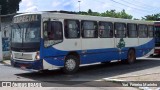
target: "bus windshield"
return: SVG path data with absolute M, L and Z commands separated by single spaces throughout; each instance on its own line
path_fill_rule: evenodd
M 25 43 L 36 42 L 40 42 L 40 24 L 36 22 L 28 22 L 24 23 L 17 23 L 13 24 L 12 29 L 12 43 Z
M 34 15 L 31 14 L 27 15 L 21 15 L 13 18 L 13 23 L 11 31 L 11 50 L 16 51 L 29 51 L 27 52 L 32 51 L 39 50 L 40 46 L 41 31 L 40 26 L 41 28 L 41 16 L 36 14 Z

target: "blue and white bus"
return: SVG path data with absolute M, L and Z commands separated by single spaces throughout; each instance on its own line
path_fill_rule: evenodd
M 104 17 L 92 16 L 69 14 L 52 12 L 43 12 L 39 13 L 28 13 L 17 15 L 13 18 L 12 32 L 11 37 L 11 64 L 15 67 L 19 67 L 28 69 L 41 70 L 51 70 L 55 68 L 63 68 L 64 72 L 69 73 L 73 73 L 77 71 L 80 65 L 93 63 L 100 62 L 109 62 L 113 60 L 120 60 L 128 62 L 129 64 L 134 63 L 137 57 L 141 57 L 147 55 L 153 54 L 154 50 L 154 40 L 153 36 L 154 28 L 154 22 L 141 21 L 137 20 L 132 20 L 116 18 Z

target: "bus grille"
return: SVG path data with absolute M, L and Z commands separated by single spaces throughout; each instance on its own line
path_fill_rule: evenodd
M 28 60 L 32 60 L 33 58 L 32 59 L 32 54 L 20 53 L 15 53 L 14 56 L 15 59 L 21 59 Z

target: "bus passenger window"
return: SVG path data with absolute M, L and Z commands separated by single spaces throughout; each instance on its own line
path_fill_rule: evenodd
M 81 25 L 82 23 L 82 37 L 87 38 L 97 38 L 98 37 L 97 32 L 97 22 L 95 21 L 82 21 Z
M 148 27 L 148 35 L 149 37 L 153 37 L 154 35 L 154 27 L 150 25 Z
M 110 22 L 99 22 L 99 37 L 102 38 L 112 38 L 113 36 L 113 24 Z
M 138 26 L 138 31 L 139 29 L 138 33 L 139 31 L 139 36 L 140 38 L 144 38 L 148 37 L 147 25 L 141 24 Z
M 117 38 L 125 38 L 126 36 L 126 24 L 124 23 L 117 23 L 113 24 L 115 25 L 115 32 L 117 33 L 115 33 Z
M 79 38 L 80 37 L 80 33 L 79 29 L 80 31 L 79 26 L 79 21 L 77 20 L 64 20 L 64 27 L 65 31 L 64 29 L 65 33 L 65 37 L 68 38 Z
M 138 37 L 138 33 L 137 26 L 136 24 L 129 23 L 127 24 L 128 36 L 130 38 L 134 38 Z

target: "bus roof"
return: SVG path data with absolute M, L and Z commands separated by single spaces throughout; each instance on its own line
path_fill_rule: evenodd
M 47 12 L 40 12 L 26 13 L 20 14 L 15 16 L 15 17 L 23 15 L 36 14 L 41 14 L 42 16 L 42 18 L 48 18 L 53 19 L 51 18 L 56 19 L 71 19 L 86 20 L 91 20 L 100 21 L 115 22 L 119 22 L 130 23 L 145 24 L 154 24 L 154 22 L 152 21 L 136 20 L 126 19 L 118 18 L 108 17 L 96 16 L 84 15 L 74 14 L 70 14 L 55 12 L 49 12 L 45 11 Z

